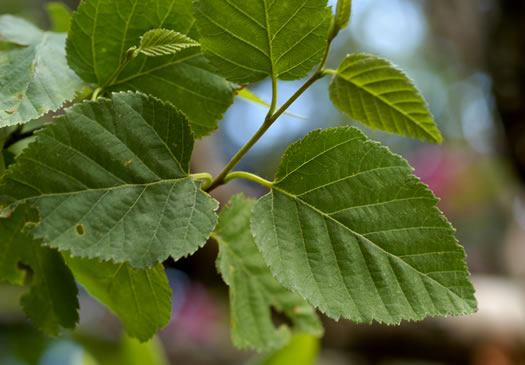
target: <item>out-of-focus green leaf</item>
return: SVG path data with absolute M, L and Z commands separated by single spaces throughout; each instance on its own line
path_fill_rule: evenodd
M 127 263 L 115 264 L 111 262 L 102 262 L 95 260 L 66 257 L 66 262 L 72 271 L 75 277 L 88 292 L 103 303 L 121 319 L 129 335 L 143 341 L 150 339 L 157 331 L 168 323 L 171 313 L 171 298 L 172 294 L 162 263 L 150 269 L 132 269 Z
M 213 237 L 218 241 L 220 250 L 217 262 L 217 267 L 223 278 L 230 288 L 230 302 L 232 322 L 232 337 L 234 344 L 240 348 L 251 348 L 261 351 L 267 351 L 282 347 L 290 340 L 291 330 L 285 325 L 276 328 L 272 322 L 271 308 L 283 313 L 293 322 L 294 330 L 320 336 L 323 330 L 319 320 L 313 308 L 298 295 L 282 287 L 273 277 L 262 256 L 258 250 L 250 232 L 249 221 L 252 209 L 256 201 L 252 199 L 246 199 L 240 194 L 232 197 L 229 205 L 224 208 L 219 217 L 219 222 Z
M 46 245 L 70 252 L 74 257 L 99 258 L 104 261 L 111 260 L 117 263 L 129 262 L 135 268 L 151 267 L 171 256 L 176 259 L 192 254 L 206 242 L 216 223 L 218 203 L 200 189 L 200 183 L 189 176 L 189 167 L 193 144 L 193 138 L 186 117 L 169 104 L 165 104 L 154 98 L 134 93 L 118 93 L 107 99 L 102 98 L 95 102 L 85 102 L 72 107 L 37 134 L 37 140 L 18 156 L 15 164 L 11 165 L 0 184 L 0 197 L 18 203 L 26 201 L 40 210 L 41 222 L 34 231 L 35 237 L 43 239 Z
M 351 13 L 352 0 L 338 0 L 336 9 L 335 20 L 335 26 L 336 26 L 338 30 L 340 30 L 344 28 L 348 25 L 350 19 Z
M 74 339 L 83 346 L 91 357 L 95 360 L 97 365 L 168 365 L 169 363 L 161 342 L 158 337 L 154 337 L 149 341 L 145 343 L 141 343 L 134 339 L 127 336 L 123 336 L 118 344 L 102 341 L 98 338 L 78 336 Z
M 71 20 L 71 11 L 64 3 L 60 2 L 50 2 L 46 4 L 46 9 L 51 20 L 53 24 L 53 31 L 61 33 L 66 33 L 69 31 Z
M 238 91 L 237 96 L 240 98 L 265 107 L 270 109 L 270 104 L 261 99 L 260 97 L 248 89 L 246 88 L 242 88 L 242 89 Z M 304 120 L 308 118 L 289 112 L 285 112 L 284 114 L 292 117 Z
M 5 52 L 0 52 L 0 128 L 24 123 L 41 116 L 50 111 L 54 111 L 62 107 L 65 102 L 74 98 L 76 92 L 83 87 L 83 83 L 68 66 L 66 62 L 64 49 L 66 35 L 52 32 L 44 32 L 22 19 L 3 14 L 0 18 L 0 41 L 10 42 L 25 46 L 25 47 L 11 49 Z
M 343 317 L 358 322 L 378 321 L 388 324 L 397 324 L 402 320 L 420 320 L 428 316 L 468 314 L 475 312 L 477 305 L 465 261 L 465 252 L 454 237 L 454 229 L 436 206 L 438 199 L 411 173 L 412 169 L 405 160 L 378 144 L 367 139 L 357 128 L 343 127 L 312 132 L 303 139 L 290 146 L 284 155 L 271 192 L 259 200 L 253 210 L 251 226 L 257 244 L 273 274 L 282 285 L 297 292 L 330 317 L 336 319 Z
M 320 349 L 320 341 L 318 337 L 299 333 L 294 335 L 287 346 L 270 354 L 257 364 L 259 365 L 315 365 Z
M 195 3 L 195 15 L 200 35 L 200 42 L 206 56 L 222 75 L 231 81 L 241 84 L 255 83 L 271 75 L 274 79 L 293 80 L 305 77 L 322 58 L 327 45 L 327 35 L 331 17 L 331 12 L 326 0 L 290 0 L 286 1 L 254 0 L 249 1 L 241 0 L 218 1 L 214 0 L 199 0 Z
M 123 337 L 121 345 L 121 351 L 123 364 L 130 365 L 168 365 L 169 363 L 162 344 L 158 338 L 156 337 L 145 343 L 141 343 L 133 338 Z
M 30 266 L 32 272 L 30 292 L 22 297 L 21 303 L 27 316 L 31 318 L 36 327 L 51 335 L 58 335 L 60 327 L 74 328 L 78 320 L 78 310 L 79 306 L 77 298 L 78 291 L 72 275 L 58 252 L 41 245 L 41 241 L 33 239 L 26 229 L 26 225 L 35 225 L 38 221 L 38 211 L 25 205 L 20 205 L 17 209 L 9 213 L 9 217 L 0 219 L 0 281 L 5 281 L 18 285 L 23 285 L 26 278 L 26 271 L 19 264 Z

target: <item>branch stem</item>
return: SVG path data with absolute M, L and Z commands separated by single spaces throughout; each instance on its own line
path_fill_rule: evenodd
M 259 129 L 250 139 L 232 158 L 211 184 L 205 191 L 209 192 L 236 177 L 226 180 L 227 177 L 233 169 L 246 154 L 259 140 L 280 116 L 313 84 L 328 74 L 324 70 L 327 61 L 332 39 L 328 38 L 328 43 L 323 58 L 321 62 L 313 74 L 280 108 L 276 110 L 277 100 L 277 77 L 272 74 L 272 101 L 270 109 L 263 123 Z
M 236 172 L 229 173 L 224 179 L 224 184 L 225 184 L 232 180 L 237 179 L 243 179 L 248 180 L 254 182 L 271 189 L 273 185 L 273 183 L 258 176 L 254 174 L 248 172 L 238 171 L 234 171 Z

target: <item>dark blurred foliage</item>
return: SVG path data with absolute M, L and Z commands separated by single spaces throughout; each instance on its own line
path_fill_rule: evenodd
M 493 91 L 495 96 L 497 107 L 505 133 L 507 150 L 522 181 L 525 185 L 525 57 L 525 5 L 524 1 L 501 0 L 500 14 L 491 30 L 485 51 L 489 71 L 494 83 Z

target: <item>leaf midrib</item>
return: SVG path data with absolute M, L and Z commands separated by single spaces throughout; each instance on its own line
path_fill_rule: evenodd
M 21 203 L 27 200 L 31 200 L 52 197 L 74 195 L 92 192 L 108 192 L 122 189 L 131 188 L 149 188 L 156 185 L 165 184 L 175 184 L 187 180 L 191 180 L 193 179 L 189 176 L 181 178 L 173 179 L 163 179 L 153 182 L 149 183 L 135 184 L 123 184 L 118 186 L 97 188 L 90 188 L 81 190 L 77 190 L 68 192 L 56 193 L 43 193 L 38 195 L 25 197 L 22 199 L 18 199 L 17 202 Z M 12 177 L 10 176 L 6 178 L 12 179 Z M 19 180 L 15 180 L 19 182 Z
M 391 257 L 396 260 L 407 266 L 415 272 L 421 276 L 426 278 L 435 283 L 449 292 L 462 301 L 466 302 L 464 298 L 460 297 L 459 295 L 452 291 L 441 283 L 424 273 L 423 273 L 408 263 L 391 253 L 385 250 L 372 241 L 370 239 L 359 233 L 354 231 L 337 220 L 331 216 L 325 213 L 314 206 L 306 202 L 294 195 L 286 191 L 274 186 L 271 193 L 273 195 L 274 190 L 279 192 L 291 198 L 292 199 L 301 203 L 308 208 L 309 208 L 323 217 L 335 223 L 340 226 L 351 234 L 362 239 L 370 244 L 375 248 L 379 250 L 389 257 Z
M 159 66 L 153 68 L 138 72 L 124 79 L 121 79 L 116 81 L 107 87 L 117 86 L 116 85 L 124 84 L 139 77 L 146 76 L 155 72 L 163 69 L 186 61 L 199 56 L 203 54 L 200 52 L 190 56 L 184 57 L 172 62 L 168 62 Z

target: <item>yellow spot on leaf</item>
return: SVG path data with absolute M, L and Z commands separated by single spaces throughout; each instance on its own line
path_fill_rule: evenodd
M 123 166 L 126 167 L 130 165 L 133 161 L 134 160 L 129 160 L 125 162 L 124 162 Z

